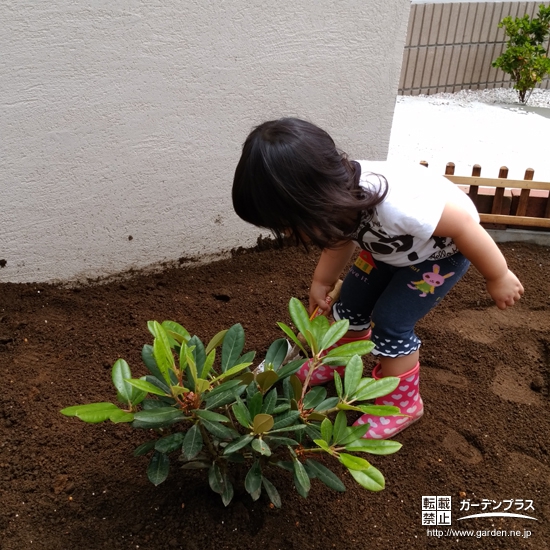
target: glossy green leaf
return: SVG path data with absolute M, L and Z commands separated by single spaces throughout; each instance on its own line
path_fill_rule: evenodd
M 372 466 L 365 470 L 348 470 L 352 476 L 360 485 L 368 490 L 375 492 L 383 490 L 385 486 L 385 481 L 383 476 L 381 472 L 374 467 Z
M 395 415 L 403 416 L 407 415 L 401 415 L 400 407 L 386 405 L 357 405 L 356 409 L 366 414 L 377 416 L 397 416 Z
M 254 375 L 251 371 L 247 371 L 238 376 L 235 380 L 240 381 L 240 384 L 244 385 L 246 387 L 250 385 L 254 380 Z
M 303 388 L 302 384 L 300 380 L 296 375 L 291 375 L 288 380 L 293 390 L 293 398 L 298 402 L 301 398 Z
M 142 444 L 137 447 L 136 448 L 133 453 L 134 456 L 142 456 L 146 454 L 155 448 L 155 447 L 157 440 L 152 440 Z
M 171 404 L 166 403 L 163 401 L 159 399 L 155 399 L 149 398 L 151 399 L 145 399 L 142 404 L 143 410 L 148 410 L 162 408 L 169 408 L 169 409 L 173 408 Z
M 205 351 L 207 355 L 222 343 L 226 334 L 228 331 L 227 329 L 219 332 L 211 339 L 207 346 Z
M 182 432 L 177 432 L 159 439 L 156 443 L 154 449 L 162 453 L 169 453 L 182 448 L 182 446 L 185 434 Z
M 333 430 L 333 426 L 331 421 L 329 421 L 331 420 L 327 418 L 322 421 L 321 426 L 321 435 L 323 440 L 329 445 L 330 445 L 332 437 Z
M 402 448 L 402 444 L 398 442 L 389 440 L 359 439 L 346 445 L 346 450 L 353 452 L 364 452 L 377 455 L 386 455 L 393 454 Z
M 236 432 L 230 428 L 229 428 L 218 422 L 215 422 L 204 419 L 199 420 L 203 426 L 213 435 L 219 439 L 224 440 L 230 440 L 234 439 Z
M 258 491 L 261 491 L 262 477 L 262 473 L 260 464 L 258 460 L 256 460 L 248 472 L 245 479 L 245 488 L 248 493 L 256 500 L 259 496 Z M 258 495 L 255 499 L 254 498 L 255 495 Z
M 301 350 L 303 354 L 307 357 L 308 355 L 303 345 L 297 337 L 289 326 L 281 322 L 277 322 L 277 324 L 286 335 L 294 344 L 296 346 Z
M 346 320 L 340 320 L 333 323 L 326 332 L 323 337 L 320 343 L 320 350 L 323 351 L 327 349 L 334 344 L 339 340 L 348 332 L 349 326 L 349 322 L 346 318 Z
M 132 413 L 118 409 L 118 410 L 113 412 L 110 416 L 109 419 L 114 423 L 123 423 L 132 422 L 134 418 L 134 413 Z
M 322 449 L 327 452 L 330 452 L 330 447 L 324 439 L 316 439 L 314 440 L 313 440 L 315 444 L 319 446 Z
M 317 356 L 318 353 L 319 355 L 319 347 L 318 342 L 315 337 L 315 336 L 311 330 L 306 330 L 306 332 L 301 334 L 302 335 L 306 341 L 309 346 L 310 347 L 312 356 Z
M 209 485 L 213 491 L 221 495 L 224 490 L 224 482 L 223 477 L 221 471 L 219 467 L 216 463 L 213 463 L 210 468 L 208 474 Z
M 298 432 L 306 431 L 310 426 L 311 425 L 301 424 L 294 424 L 296 425 L 291 425 L 281 428 L 276 429 L 272 429 L 269 431 L 269 435 L 276 433 L 280 433 L 287 432 L 291 431 Z
M 221 495 L 223 504 L 227 507 L 231 502 L 234 495 L 234 491 L 233 486 L 226 471 L 222 471 L 222 491 Z
M 332 489 L 339 492 L 345 492 L 346 488 L 345 486 L 339 477 L 324 465 L 312 459 L 306 461 L 307 466 L 314 471 L 316 478 Z
M 187 342 L 191 337 L 188 331 L 182 326 L 176 322 L 166 320 L 161 323 L 161 325 L 164 329 L 167 335 L 171 345 L 173 347 L 174 343 L 180 345 L 184 342 Z
M 273 484 L 266 478 L 262 476 L 262 483 L 271 502 L 276 508 L 281 508 L 281 499 L 279 494 L 277 490 Z
M 250 434 L 246 434 L 234 440 L 225 447 L 223 454 L 228 455 L 233 453 L 243 448 L 253 441 L 254 437 Z
M 333 409 L 337 406 L 340 400 L 338 397 L 333 397 L 326 399 L 314 408 L 317 412 L 321 412 Z
M 206 360 L 206 353 L 204 345 L 200 339 L 196 336 L 191 337 L 187 344 L 189 348 L 193 350 L 194 363 L 196 367 L 197 373 L 197 379 L 199 375 L 203 370 Z
M 205 360 L 204 365 L 201 371 L 199 371 L 199 377 L 203 379 L 207 379 L 212 370 L 215 361 L 216 355 L 216 349 L 214 349 L 208 353 Z
M 231 389 L 214 394 L 214 396 L 211 391 L 207 396 L 205 400 L 205 409 L 215 409 L 227 404 L 232 403 L 238 395 L 239 395 L 246 389 L 238 383 L 237 386 Z
M 149 393 L 155 395 L 160 395 L 162 396 L 167 395 L 166 393 L 155 385 L 143 379 L 127 379 L 126 381 L 130 387 L 132 386 L 144 392 Z M 171 395 L 171 392 L 169 390 L 168 395 Z
M 290 404 L 289 402 L 285 400 L 286 401 L 279 401 L 275 408 L 273 412 L 274 415 L 278 415 L 291 409 Z
M 260 438 L 255 438 L 252 442 L 251 446 L 254 450 L 262 455 L 267 456 L 271 456 L 271 450 L 269 446 L 264 440 Z
M 185 434 L 182 444 L 182 450 L 184 455 L 187 460 L 191 460 L 199 454 L 203 447 L 203 440 L 201 432 L 199 426 L 195 423 Z
M 278 396 L 276 387 L 264 396 L 262 407 L 260 412 L 271 415 L 275 409 L 276 404 Z
M 371 467 L 371 464 L 366 460 L 360 457 L 356 457 L 356 456 L 345 453 L 340 453 L 339 460 L 344 466 L 350 470 L 360 470 L 358 471 L 366 470 Z
M 337 394 L 341 399 L 343 396 L 343 385 L 341 377 L 339 373 L 335 370 L 334 373 L 334 381 Z
M 227 332 L 223 340 L 221 362 L 222 373 L 233 367 L 241 354 L 244 346 L 245 336 L 243 327 L 239 324 L 234 324 Z
M 182 411 L 169 407 L 170 408 L 164 407 L 163 408 L 148 410 L 143 410 L 136 413 L 135 412 L 133 426 L 141 428 L 153 428 L 166 427 L 184 419 L 185 417 Z
M 312 409 L 316 407 L 325 400 L 327 394 L 327 390 L 322 386 L 315 386 L 308 391 L 304 397 L 303 404 L 304 409 Z
M 185 344 L 181 346 L 180 355 L 180 365 L 185 363 L 187 374 L 187 383 L 191 390 L 195 391 L 195 387 L 198 376 L 198 370 L 196 365 L 195 356 L 195 347 Z M 182 357 L 184 358 L 182 361 Z
M 248 398 L 247 401 L 248 411 L 249 409 L 251 418 L 253 418 L 258 414 L 259 414 L 262 408 L 263 404 L 263 394 L 260 392 L 256 392 L 253 396 Z
M 104 402 L 106 403 L 93 403 L 89 404 L 72 406 L 63 409 L 59 412 L 65 416 L 76 417 L 85 422 L 90 423 L 99 423 L 114 418 L 116 423 L 123 422 L 130 422 L 134 419 L 134 414 L 123 411 L 112 403 Z
M 222 380 L 228 378 L 229 378 L 238 374 L 250 366 L 251 365 L 250 361 L 245 363 L 241 363 L 236 365 L 232 367 L 215 378 L 213 379 L 216 380 Z
M 333 427 L 333 441 L 336 446 L 340 441 L 346 436 L 347 420 L 345 413 L 341 410 L 336 416 Z
M 112 380 L 114 385 L 126 404 L 131 403 L 132 391 L 132 387 L 124 380 L 131 378 L 131 372 L 127 362 L 123 359 L 118 359 L 114 364 L 112 370 Z
M 147 475 L 149 480 L 156 486 L 165 481 L 169 474 L 170 462 L 169 457 L 163 453 L 156 451 L 155 452 L 152 457 L 147 470 Z
M 312 319 L 311 324 L 311 333 L 313 337 L 313 340 L 316 344 L 316 349 L 318 353 L 321 351 L 321 344 L 324 336 L 329 329 L 330 328 L 330 324 L 327 318 L 323 315 L 319 315 Z
M 376 399 L 374 398 L 385 396 L 394 391 L 400 383 L 400 379 L 396 377 L 386 377 L 376 380 L 367 378 L 362 380 L 358 386 L 357 391 L 351 397 L 357 400 L 365 400 Z
M 163 380 L 156 377 L 152 375 L 147 375 L 140 378 L 140 379 L 150 383 L 163 392 L 161 395 L 170 395 L 171 391 L 170 386 L 166 384 Z
M 162 378 L 167 384 L 171 384 L 170 372 L 174 367 L 174 361 L 169 345 L 167 349 L 166 349 L 161 339 L 156 338 L 153 345 L 153 354 L 161 374 Z
M 371 426 L 367 423 L 367 424 L 358 425 L 349 427 L 346 430 L 346 434 L 338 443 L 339 446 L 345 446 L 354 441 L 360 439 L 367 433 Z
M 229 422 L 230 420 L 228 417 L 210 410 L 198 409 L 191 411 L 197 416 L 202 419 L 217 422 Z
M 241 385 L 241 380 L 231 380 L 225 381 L 219 385 L 214 387 L 213 389 L 209 391 L 208 398 L 216 395 L 216 394 L 228 391 L 232 391 Z
M 207 392 L 210 387 L 210 382 L 207 380 L 200 378 L 196 380 L 195 385 L 195 392 L 198 393 L 202 393 L 200 394 Z
M 293 424 L 300 417 L 300 413 L 297 411 L 289 411 L 274 418 L 274 424 L 271 431 L 287 427 Z
M 150 344 L 145 344 L 142 349 L 141 356 L 144 363 L 151 373 L 158 378 L 162 379 L 163 377 L 158 367 L 154 358 L 153 351 L 153 346 L 149 345 Z
M 271 365 L 276 372 L 281 366 L 287 354 L 289 345 L 288 342 L 285 338 L 280 338 L 282 339 L 275 340 L 270 346 L 266 354 L 265 361 L 266 365 Z
M 270 435 L 274 432 L 270 432 L 270 433 L 265 435 L 264 439 L 269 443 L 271 448 L 275 448 L 277 446 L 284 445 L 297 446 L 299 443 L 295 440 L 291 438 L 279 436 L 274 436 Z
M 293 465 L 295 480 L 306 494 L 309 493 L 311 486 L 310 479 L 302 463 L 298 460 L 293 460 Z M 295 487 L 298 489 L 298 486 Z
M 256 375 L 256 382 L 264 395 L 279 379 L 279 378 L 276 372 L 272 370 L 267 370 Z
M 244 363 L 248 363 L 251 364 L 254 360 L 256 353 L 255 351 L 250 351 L 241 355 L 238 361 L 238 364 Z
M 248 409 L 244 403 L 241 399 L 237 397 L 235 404 L 232 405 L 232 410 L 234 415 L 236 419 L 242 426 L 246 428 L 250 428 L 252 423 L 252 418 Z
M 353 395 L 362 377 L 363 373 L 363 364 L 361 359 L 358 355 L 354 355 L 347 365 L 345 370 L 344 377 L 344 384 L 345 396 L 349 396 Z
M 332 349 L 327 353 L 327 357 L 345 357 L 343 356 L 351 357 L 355 355 L 363 356 L 369 353 L 374 349 L 374 345 L 371 341 L 367 340 L 357 340 L 359 341 L 350 342 L 337 347 Z
M 311 322 L 309 319 L 309 315 L 306 309 L 300 300 L 293 297 L 290 301 L 289 306 L 289 310 L 290 316 L 294 324 L 301 333 L 307 338 L 306 335 L 307 332 L 311 332 Z
M 253 430 L 254 434 L 261 434 L 269 431 L 274 425 L 274 420 L 272 416 L 267 414 L 260 413 L 255 416 L 253 420 Z
M 306 360 L 302 358 L 290 362 L 282 366 L 277 372 L 277 374 L 280 380 L 284 379 L 289 376 L 296 373 L 300 369 Z

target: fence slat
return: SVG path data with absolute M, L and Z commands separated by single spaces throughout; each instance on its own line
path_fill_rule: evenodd
M 527 208 L 530 194 L 530 190 L 525 188 L 521 190 L 519 202 L 518 207 L 516 213 L 517 216 L 525 216 L 527 212 Z M 534 173 L 534 169 L 528 168 L 525 173 L 524 179 L 527 181 L 533 181 Z
M 464 189 L 473 201 L 480 215 L 480 222 L 496 229 L 504 229 L 508 226 L 537 228 L 543 230 L 550 229 L 550 182 L 542 182 L 534 181 L 534 170 L 530 168 L 525 171 L 525 176 L 523 180 L 508 180 L 508 167 L 502 166 L 499 171 L 498 178 L 489 178 L 481 177 L 481 166 L 476 164 L 472 168 L 472 176 L 455 176 L 455 163 L 448 162 L 445 167 L 445 176 L 448 180 Z M 422 160 L 420 164 L 428 168 L 428 161 Z M 519 201 L 514 191 L 520 189 Z M 517 201 L 517 207 L 514 213 L 512 207 Z M 506 189 L 510 189 L 511 197 L 506 193 Z

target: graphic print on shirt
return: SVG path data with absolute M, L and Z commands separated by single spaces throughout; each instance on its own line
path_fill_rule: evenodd
M 422 280 L 418 281 L 411 281 L 411 283 L 407 285 L 411 289 L 420 291 L 420 297 L 425 297 L 429 294 L 434 294 L 435 288 L 441 286 L 444 282 L 444 280 L 454 275 L 454 271 L 442 276 L 439 274 L 440 266 L 436 264 L 433 267 L 433 272 L 427 272 L 422 275 Z
M 389 255 L 400 252 L 406 252 L 412 249 L 414 244 L 414 237 L 411 235 L 405 235 L 391 236 L 380 227 L 374 228 L 369 215 L 363 217 L 359 230 L 357 232 L 357 241 L 363 250 L 380 255 Z M 408 256 L 409 260 L 413 262 L 418 259 L 417 253 L 413 251 Z

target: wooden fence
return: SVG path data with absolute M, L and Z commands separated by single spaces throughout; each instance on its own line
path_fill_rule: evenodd
M 471 176 L 455 176 L 455 163 L 449 162 L 445 169 L 445 177 L 462 188 L 471 198 L 480 214 L 481 223 L 486 227 L 498 229 L 510 228 L 522 228 L 539 229 L 545 231 L 550 231 L 550 182 L 534 181 L 534 171 L 531 167 L 527 169 L 523 180 L 515 180 L 507 179 L 508 173 L 508 168 L 504 166 L 500 168 L 497 178 L 481 177 L 481 165 L 473 165 Z M 421 164 L 427 167 L 428 162 L 422 161 Z

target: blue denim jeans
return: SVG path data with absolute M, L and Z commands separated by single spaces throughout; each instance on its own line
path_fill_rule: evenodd
M 407 355 L 419 349 L 421 342 L 414 330 L 416 323 L 435 307 L 466 272 L 470 263 L 462 254 L 458 253 L 446 258 L 433 261 L 426 261 L 406 267 L 396 267 L 373 259 L 369 252 L 362 251 L 344 280 L 339 300 L 334 304 L 332 313 L 335 320 L 349 319 L 351 331 L 359 331 L 372 328 L 372 341 L 376 345 L 371 354 L 392 357 Z

